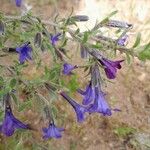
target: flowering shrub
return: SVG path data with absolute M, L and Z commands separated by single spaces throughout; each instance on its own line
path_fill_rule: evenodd
M 88 21 L 88 16 L 79 15 L 75 16 L 71 15 L 66 18 L 62 18 L 56 17 L 55 20 L 51 20 L 51 22 L 43 20 L 33 15 L 29 12 L 21 16 L 10 16 L 4 15 L 1 11 L 0 16 L 0 47 L 1 57 L 12 56 L 13 63 L 9 64 L 1 64 L 0 89 L 0 97 L 4 103 L 4 107 L 1 108 L 3 118 L 0 130 L 5 136 L 12 136 L 17 128 L 31 131 L 35 130 L 30 123 L 28 124 L 24 123 L 15 117 L 13 113 L 14 108 L 19 108 L 22 112 L 29 104 L 33 107 L 34 100 L 37 99 L 43 103 L 39 105 L 42 110 L 41 113 L 44 112 L 49 123 L 46 128 L 46 124 L 41 131 L 44 139 L 55 138 L 60 138 L 64 128 L 58 128 L 56 122 L 57 119 L 52 107 L 58 108 L 54 106 L 53 99 L 58 100 L 58 97 L 61 97 L 71 105 L 76 114 L 77 120 L 81 124 L 90 115 L 94 113 L 98 113 L 106 117 L 113 115 L 113 113 L 120 113 L 120 108 L 112 108 L 108 103 L 105 97 L 105 94 L 103 90 L 102 83 L 115 79 L 119 71 L 122 67 L 121 65 L 126 61 L 130 62 L 131 58 L 136 57 L 142 60 L 150 59 L 150 43 L 140 46 L 140 41 L 141 37 L 139 33 L 133 46 L 129 48 L 126 47 L 128 39 L 128 31 L 133 29 L 133 25 L 132 24 L 112 19 L 110 18 L 118 12 L 116 11 L 110 14 L 103 20 L 97 24 L 90 30 L 81 33 L 77 25 L 77 22 Z M 72 41 L 78 43 L 80 46 L 81 57 L 84 61 L 85 65 L 76 64 L 70 63 L 71 58 L 69 57 L 69 53 L 66 48 Z M 38 68 L 42 68 L 43 72 L 40 77 L 29 80 L 24 78 L 23 71 L 27 67 L 32 63 Z M 85 90 L 81 89 L 80 85 L 77 81 L 76 70 L 83 69 L 90 79 L 87 83 Z M 43 63 L 41 57 L 46 51 L 49 53 L 52 59 L 52 64 L 49 66 Z M 116 34 L 115 38 L 105 36 L 101 29 L 103 28 L 112 29 Z M 73 98 L 73 93 L 77 93 L 83 97 L 82 104 L 80 104 Z M 24 101 L 25 105 L 22 104 L 19 96 L 24 90 L 26 94 Z M 16 0 L 16 6 L 21 8 L 22 0 Z M 125 55 L 124 59 L 116 59 L 117 56 L 124 53 Z M 51 98 L 47 98 L 47 93 Z M 70 83 L 65 82 L 69 79 Z M 74 26 L 75 30 L 70 28 Z

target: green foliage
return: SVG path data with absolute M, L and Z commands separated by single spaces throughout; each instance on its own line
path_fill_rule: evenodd
M 32 100 L 28 100 L 24 102 L 19 105 L 18 110 L 20 112 L 25 111 L 23 110 L 28 109 L 32 107 Z
M 79 87 L 78 79 L 77 75 L 72 75 L 70 80 L 68 84 L 66 85 L 70 92 L 71 93 L 75 92 Z
M 17 80 L 14 78 L 12 79 L 11 80 L 9 86 L 13 89 L 16 85 L 17 84 Z
M 59 118 L 59 109 L 54 104 L 58 98 L 58 94 L 60 90 L 69 91 L 70 96 L 80 88 L 78 79 L 79 77 L 76 73 L 66 76 L 62 74 L 62 68 L 67 59 L 70 59 L 68 51 L 66 51 L 67 47 L 72 41 L 84 46 L 87 47 L 86 52 L 91 56 L 85 60 L 87 61 L 83 60 L 85 64 L 84 66 L 77 65 L 85 71 L 91 71 L 90 69 L 93 64 L 98 62 L 95 58 L 91 53 L 93 49 L 96 50 L 105 56 L 109 56 L 113 53 L 114 54 L 118 50 L 126 54 L 127 59 L 128 63 L 131 63 L 131 59 L 134 55 L 139 57 L 142 60 L 150 59 L 150 43 L 145 46 L 141 51 L 137 53 L 136 49 L 138 49 L 141 41 L 141 33 L 138 34 L 133 47 L 128 49 L 124 46 L 117 45 L 118 35 L 116 39 L 111 38 L 103 36 L 104 32 L 102 32 L 100 28 L 105 26 L 112 16 L 113 16 L 118 12 L 116 11 L 112 12 L 92 29 L 84 32 L 81 32 L 77 24 L 78 21 L 88 20 L 88 16 L 72 16 L 73 10 L 68 17 L 64 18 L 60 18 L 57 15 L 52 22 L 42 20 L 34 15 L 30 12 L 23 16 L 11 17 L 0 13 L 0 54 L 6 53 L 7 55 L 12 56 L 11 52 L 9 53 L 10 48 L 16 52 L 16 47 L 18 47 L 24 43 L 29 42 L 32 48 L 32 56 L 33 58 L 32 63 L 28 62 L 21 65 L 18 60 L 18 53 L 14 54 L 14 60 L 12 64 L 8 65 L 4 64 L 3 71 L 0 77 L 0 97 L 2 101 L 4 95 L 9 93 L 13 101 L 11 102 L 15 109 L 17 107 L 18 112 L 26 111 L 26 109 L 30 109 L 34 108 L 38 113 L 42 113 L 45 106 L 51 107 L 52 115 L 55 119 Z M 29 67 L 30 70 L 30 65 L 39 69 L 43 71 L 41 76 L 36 78 L 36 76 L 31 80 L 25 79 L 23 76 L 24 70 Z M 137 131 L 133 128 L 127 127 L 119 127 L 114 130 L 115 134 L 116 134 L 120 137 L 125 137 Z M 20 141 L 12 139 L 8 142 L 8 147 L 14 148 L 16 150 L 25 149 L 23 146 L 24 142 L 21 136 Z M 49 53 L 51 57 L 52 61 L 50 60 L 51 64 L 48 66 L 43 63 L 41 57 L 45 51 Z M 51 39 L 51 35 L 56 35 L 54 34 L 61 33 L 61 37 L 57 45 L 52 45 Z M 71 141 L 70 145 L 70 149 L 72 150 L 76 149 L 76 142 Z M 121 35 L 127 32 L 120 29 L 114 32 Z M 4 110 L 0 111 L 0 120 L 2 119 L 4 114 Z M 25 97 L 22 101 L 20 98 L 20 94 L 24 93 Z M 38 149 L 40 146 L 32 143 L 34 149 Z M 72 25 L 77 29 L 72 30 Z M 74 54 L 77 52 L 73 48 Z M 7 74 L 8 70 L 9 66 L 9 74 Z M 4 49 L 9 50 L 5 52 Z M 20 134 L 18 131 L 18 138 Z M 49 28 L 50 25 L 53 28 Z M 68 32 L 70 35 L 68 38 Z M 76 125 L 75 132 L 77 129 Z
M 139 45 L 141 41 L 141 33 L 138 33 L 136 40 L 133 46 L 133 48 L 137 47 Z
M 103 19 L 100 23 L 102 25 L 108 22 L 111 17 L 118 13 L 118 11 L 116 10 L 107 15 L 107 17 Z
M 127 127 L 119 127 L 115 129 L 114 128 L 114 133 L 120 137 L 124 137 L 124 138 L 131 134 L 135 133 L 136 131 L 136 129 L 135 128 Z
M 150 60 L 150 43 L 149 43 L 144 47 L 144 51 L 143 49 L 139 54 L 139 59 L 144 60 L 142 61 L 149 60 Z
M 90 34 L 90 33 L 86 31 L 83 36 L 82 44 L 86 43 L 88 41 Z

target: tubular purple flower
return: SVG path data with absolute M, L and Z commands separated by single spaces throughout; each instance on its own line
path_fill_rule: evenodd
M 17 7 L 21 7 L 22 1 L 23 0 L 16 0 L 16 5 Z
M 128 35 L 124 35 L 124 36 L 119 39 L 118 38 L 117 44 L 121 46 L 125 46 L 125 44 L 128 38 Z
M 51 42 L 53 46 L 55 46 L 57 41 L 58 41 L 60 36 L 61 36 L 61 33 L 59 33 L 55 35 L 51 35 Z
M 111 110 L 108 105 L 108 104 L 105 99 L 104 96 L 105 94 L 101 91 L 100 90 L 98 87 L 95 87 L 95 99 L 93 105 L 92 103 L 88 110 L 90 114 L 91 113 L 96 112 L 101 113 L 105 116 L 108 115 L 106 116 L 111 116 L 112 114 Z
M 105 58 L 101 58 L 100 60 L 99 58 L 99 62 L 100 62 L 103 67 L 104 65 L 104 68 L 106 75 L 109 79 L 114 79 L 116 77 L 117 69 L 121 69 L 121 64 L 119 64 L 125 60 L 113 61 L 109 60 Z
M 42 129 L 43 131 L 43 138 L 46 139 L 53 138 L 57 138 L 57 139 L 62 137 L 61 132 L 64 131 L 64 128 L 60 128 L 56 127 L 54 123 L 50 123 L 49 127 L 48 128 L 44 128 Z
M 77 119 L 77 121 L 81 123 L 82 122 L 85 120 L 85 112 L 87 112 L 87 108 L 77 103 L 72 99 L 64 92 L 61 92 L 60 94 L 64 99 L 68 101 L 69 105 L 70 103 L 71 105 L 74 109 L 76 113 Z
M 10 106 L 6 106 L 5 112 L 5 116 L 2 124 L 0 127 L 0 132 L 1 132 L 7 136 L 9 136 L 13 135 L 13 134 L 15 131 L 15 129 L 29 129 L 31 128 L 27 125 L 26 125 L 20 121 L 16 118 L 15 118 L 13 114 Z
M 62 70 L 63 74 L 68 75 L 72 74 L 72 72 L 70 72 L 76 68 L 79 68 L 75 65 L 73 65 L 66 63 L 64 63 L 63 66 L 63 72 Z
M 26 60 L 30 59 L 28 60 L 32 60 L 31 54 L 32 50 L 32 49 L 29 44 L 29 43 L 30 42 L 26 43 L 21 46 L 16 48 L 16 50 L 19 54 L 19 60 L 22 65 Z
M 87 84 L 87 86 L 85 91 L 79 90 L 78 91 L 82 96 L 83 94 L 83 99 L 82 104 L 84 105 L 88 105 L 93 101 L 95 97 L 95 93 L 94 89 L 91 84 L 91 81 L 88 86 Z M 81 93 L 81 91 L 82 91 L 82 92 Z

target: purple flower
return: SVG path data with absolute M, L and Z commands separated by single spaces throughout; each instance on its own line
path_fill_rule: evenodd
M 32 59 L 31 55 L 32 49 L 29 44 L 29 43 L 30 42 L 26 43 L 21 46 L 16 48 L 16 50 L 19 54 L 19 60 L 21 64 L 25 62 L 25 61 L 29 59 L 30 61 Z
M 58 41 L 60 36 L 61 36 L 61 33 L 59 33 L 55 35 L 51 35 L 51 42 L 53 46 L 55 46 L 57 41 Z
M 109 60 L 105 58 L 101 58 L 100 60 L 99 58 L 99 61 L 104 67 L 105 72 L 107 77 L 110 79 L 114 79 L 116 77 L 117 69 L 121 69 L 121 67 L 120 63 L 124 61 L 125 60 L 113 61 Z
M 22 2 L 22 0 L 16 0 L 16 6 L 19 7 L 21 6 Z
M 91 84 L 91 81 L 89 85 L 88 84 L 85 91 L 78 90 L 78 91 L 82 96 L 83 94 L 83 99 L 82 103 L 83 105 L 87 105 L 91 103 L 94 99 L 95 97 L 95 93 L 94 89 Z
M 124 36 L 119 39 L 118 38 L 117 44 L 121 46 L 125 46 L 126 40 L 127 42 L 128 35 L 124 35 Z
M 64 63 L 63 66 L 63 74 L 68 75 L 72 74 L 72 72 L 70 72 L 76 68 L 78 67 L 75 65 L 74 66 L 70 64 L 66 63 Z
M 43 137 L 44 139 L 55 138 L 61 138 L 62 137 L 61 132 L 64 131 L 64 128 L 60 128 L 56 127 L 54 123 L 50 123 L 49 127 L 47 128 L 43 128 Z
M 88 110 L 90 114 L 91 113 L 96 112 L 101 113 L 105 116 L 108 115 L 106 116 L 111 116 L 112 114 L 111 110 L 108 105 L 108 104 L 105 99 L 104 96 L 106 95 L 97 87 L 95 87 L 95 100 L 93 104 L 92 103 Z
M 7 136 L 9 136 L 13 135 L 13 134 L 15 131 L 15 129 L 30 129 L 28 125 L 26 125 L 20 121 L 16 118 L 15 118 L 13 114 L 10 106 L 6 106 L 5 115 L 2 125 L 0 127 L 0 132 L 1 132 Z
M 61 92 L 60 95 L 69 102 L 74 109 L 76 113 L 78 123 L 79 122 L 83 122 L 85 119 L 85 115 L 84 117 L 85 113 L 86 111 L 87 113 L 87 111 L 86 107 L 82 106 L 74 101 L 74 100 L 69 97 L 65 92 Z

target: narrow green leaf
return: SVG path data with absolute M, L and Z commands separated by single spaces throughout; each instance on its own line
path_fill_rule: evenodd
M 145 46 L 144 50 L 139 53 L 139 59 L 144 61 L 147 60 L 145 59 L 150 60 L 150 43 L 149 43 Z
M 16 105 L 18 105 L 18 100 L 15 94 L 11 93 L 11 97 L 12 97 Z
M 140 43 L 141 39 L 141 33 L 138 33 L 137 38 L 136 36 L 136 40 L 133 46 L 133 48 L 137 47 Z
M 60 45 L 61 48 L 66 46 L 67 44 L 68 39 L 66 37 L 62 42 L 61 47 Z
M 86 43 L 88 39 L 89 35 L 89 32 L 85 32 L 84 34 L 82 43 Z
M 100 23 L 102 25 L 108 22 L 110 18 L 118 12 L 117 10 L 112 12 L 107 16 L 107 17 L 103 19 Z
M 9 86 L 13 89 L 16 85 L 17 82 L 16 79 L 13 78 L 10 82 Z
M 75 31 L 75 35 L 78 35 L 80 33 L 80 29 L 79 28 Z
M 3 77 L 1 75 L 0 77 L 0 85 L 3 85 L 4 81 Z
M 1 97 L 8 93 L 12 90 L 10 87 L 7 87 L 0 90 L 0 97 Z
M 77 76 L 76 75 L 72 75 L 71 79 L 68 85 L 68 89 L 69 88 L 71 93 L 76 91 L 79 87 L 79 82 L 78 84 Z
M 119 12 L 116 10 L 112 12 L 107 16 L 109 18 L 113 16 Z
M 129 54 L 127 53 L 126 52 L 127 62 L 129 65 L 131 63 L 131 59 Z
M 97 44 L 92 44 L 91 47 L 95 49 L 101 49 L 102 47 L 103 46 L 99 43 L 95 43 Z

